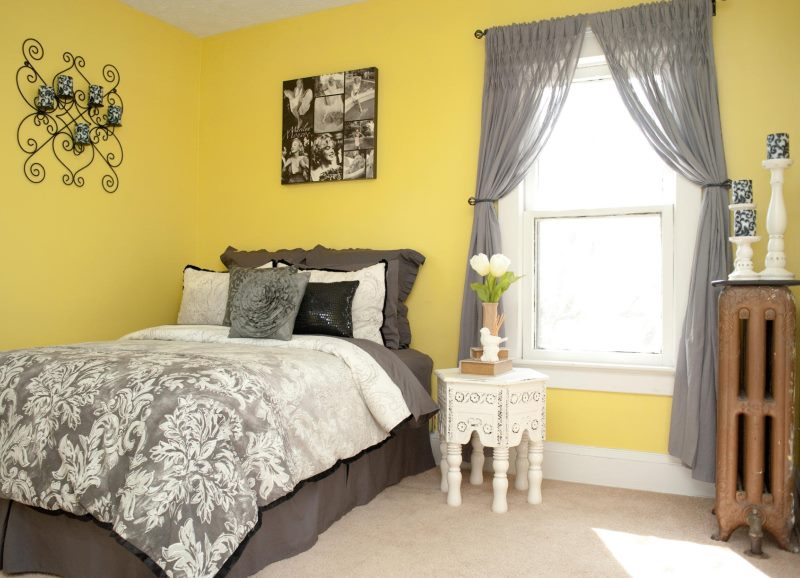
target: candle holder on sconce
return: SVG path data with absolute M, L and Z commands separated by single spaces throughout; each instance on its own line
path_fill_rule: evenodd
M 29 182 L 39 183 L 44 180 L 46 173 L 44 156 L 50 151 L 51 164 L 64 171 L 61 179 L 64 184 L 82 187 L 85 181 L 82 172 L 90 167 L 98 158 L 105 166 L 105 173 L 101 179 L 102 188 L 109 193 L 115 192 L 119 184 L 116 170 L 123 161 L 123 150 L 115 130 L 121 126 L 123 104 L 117 89 L 120 79 L 119 71 L 113 65 L 107 64 L 102 69 L 102 79 L 111 85 L 107 90 L 100 84 L 92 83 L 84 74 L 85 59 L 67 52 L 63 52 L 63 60 L 69 65 L 48 81 L 36 69 L 33 63 L 42 60 L 44 52 L 41 42 L 30 37 L 22 43 L 24 63 L 17 71 L 16 78 L 18 91 L 25 102 L 32 110 L 20 122 L 17 131 L 17 144 L 27 155 L 22 169 Z M 76 88 L 75 79 L 86 89 Z

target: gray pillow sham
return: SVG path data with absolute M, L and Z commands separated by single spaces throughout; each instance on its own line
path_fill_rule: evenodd
M 241 251 L 229 245 L 219 258 L 228 269 L 235 267 L 259 267 L 273 260 L 281 260 L 294 265 L 304 265 L 307 250 L 298 248 L 289 250 L 283 249 L 276 251 L 270 251 L 263 249 L 251 251 Z
M 407 315 L 408 310 L 405 302 L 412 289 L 420 267 L 425 261 L 425 256 L 411 249 L 384 250 L 362 249 L 331 249 L 318 244 L 313 250 L 298 249 L 271 251 L 264 250 L 252 251 L 241 251 L 229 246 L 220 258 L 229 270 L 233 267 L 257 267 L 265 264 L 271 260 L 280 260 L 291 264 L 310 268 L 349 271 L 361 269 L 385 261 L 387 265 L 386 286 L 386 300 L 384 310 L 384 321 L 380 331 L 385 346 L 392 349 L 408 348 L 411 341 L 411 330 Z
M 296 318 L 310 277 L 309 273 L 299 273 L 294 268 L 276 269 L 233 268 L 230 275 L 230 286 L 237 289 L 229 291 L 230 317 L 231 330 L 228 337 L 267 338 L 286 340 L 291 340 Z

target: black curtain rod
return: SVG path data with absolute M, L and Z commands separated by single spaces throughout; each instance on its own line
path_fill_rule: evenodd
M 477 29 L 474 33 L 475 39 L 482 39 L 487 33 L 489 29 Z M 716 8 L 717 0 L 711 0 L 712 10 L 712 15 L 716 17 Z

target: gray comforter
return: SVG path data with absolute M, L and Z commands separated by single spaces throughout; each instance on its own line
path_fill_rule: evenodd
M 403 383 L 407 400 L 416 397 L 412 413 L 400 388 L 370 355 L 349 341 L 316 336 L 296 336 L 288 342 L 226 338 L 228 328 L 167 326 L 136 333 L 121 341 L 0 352 L 0 496 L 36 507 L 92 516 L 157 563 L 170 576 L 202 577 L 215 575 L 258 521 L 258 509 L 289 493 L 301 482 L 382 441 L 395 426 L 412 414 L 436 410 L 417 383 Z

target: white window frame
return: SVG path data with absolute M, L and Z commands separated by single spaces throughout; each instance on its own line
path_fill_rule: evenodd
M 699 187 L 676 175 L 675 184 L 675 204 L 670 211 L 672 220 L 671 243 L 672 255 L 670 271 L 664 273 L 664 282 L 671 290 L 671 308 L 663 311 L 666 330 L 661 363 L 646 365 L 633 359 L 599 361 L 578 356 L 572 359 L 529 359 L 526 354 L 534 335 L 524 336 L 523 325 L 524 315 L 529 312 L 535 274 L 531 252 L 534 247 L 528 243 L 531 233 L 526 225 L 526 213 L 524 183 L 498 202 L 498 208 L 503 252 L 512 260 L 513 270 L 525 276 L 504 294 L 505 327 L 511 356 L 517 365 L 538 368 L 550 377 L 549 388 L 672 396 L 677 349 L 687 303 L 697 225 L 699 219 L 702 195 Z M 602 52 L 591 31 L 587 31 L 580 62 L 574 79 L 578 81 L 605 77 L 609 74 Z M 629 264 L 615 262 L 615 266 L 625 266 Z

